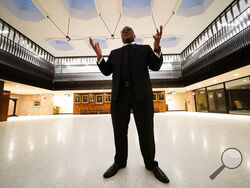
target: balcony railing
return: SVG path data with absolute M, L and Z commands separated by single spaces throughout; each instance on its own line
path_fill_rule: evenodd
M 181 60 L 185 60 L 194 53 L 200 52 L 199 55 L 201 57 L 208 53 L 243 30 L 250 25 L 250 9 L 249 11 L 250 1 L 248 0 L 236 0 L 224 11 L 195 39 L 181 54 Z M 206 46 L 209 49 L 205 49 Z
M 11 40 L 6 37 L 2 35 L 0 35 L 0 50 L 2 50 L 28 62 L 32 64 L 48 71 L 52 73 L 54 72 L 54 68 L 52 64 L 48 62 L 44 59 L 38 56 L 32 52 L 17 44 Z

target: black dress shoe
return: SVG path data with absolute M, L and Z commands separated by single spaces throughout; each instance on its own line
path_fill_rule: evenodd
M 104 178 L 108 178 L 114 176 L 119 170 L 120 169 L 125 167 L 126 166 L 122 167 L 119 165 L 115 163 L 113 163 L 111 167 L 105 172 L 103 176 Z
M 162 170 L 157 166 L 153 168 L 152 171 L 157 179 L 162 182 L 165 183 L 169 183 L 169 179 L 168 178 Z

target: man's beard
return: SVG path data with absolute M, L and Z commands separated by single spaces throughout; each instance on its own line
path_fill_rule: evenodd
M 124 44 L 134 42 L 134 38 L 127 38 L 123 40 L 123 42 Z

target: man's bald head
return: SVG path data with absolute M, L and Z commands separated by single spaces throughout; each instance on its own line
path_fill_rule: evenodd
M 130 43 L 134 41 L 135 37 L 135 36 L 134 32 L 132 28 L 128 26 L 126 26 L 121 30 L 121 34 L 122 40 L 124 44 L 126 43 Z

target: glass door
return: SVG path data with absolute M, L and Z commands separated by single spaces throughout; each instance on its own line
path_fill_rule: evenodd
M 208 98 L 209 108 L 209 112 L 216 112 L 215 96 L 215 95 L 214 91 L 209 91 L 208 94 Z
M 215 90 L 216 100 L 216 111 L 219 113 L 225 113 L 227 112 L 226 107 L 226 102 L 224 89 L 220 89 L 216 91 Z
M 226 101 L 224 88 L 223 84 L 219 84 L 219 85 L 212 86 L 207 88 L 208 94 L 208 100 L 209 112 L 222 113 L 227 113 L 226 106 Z

